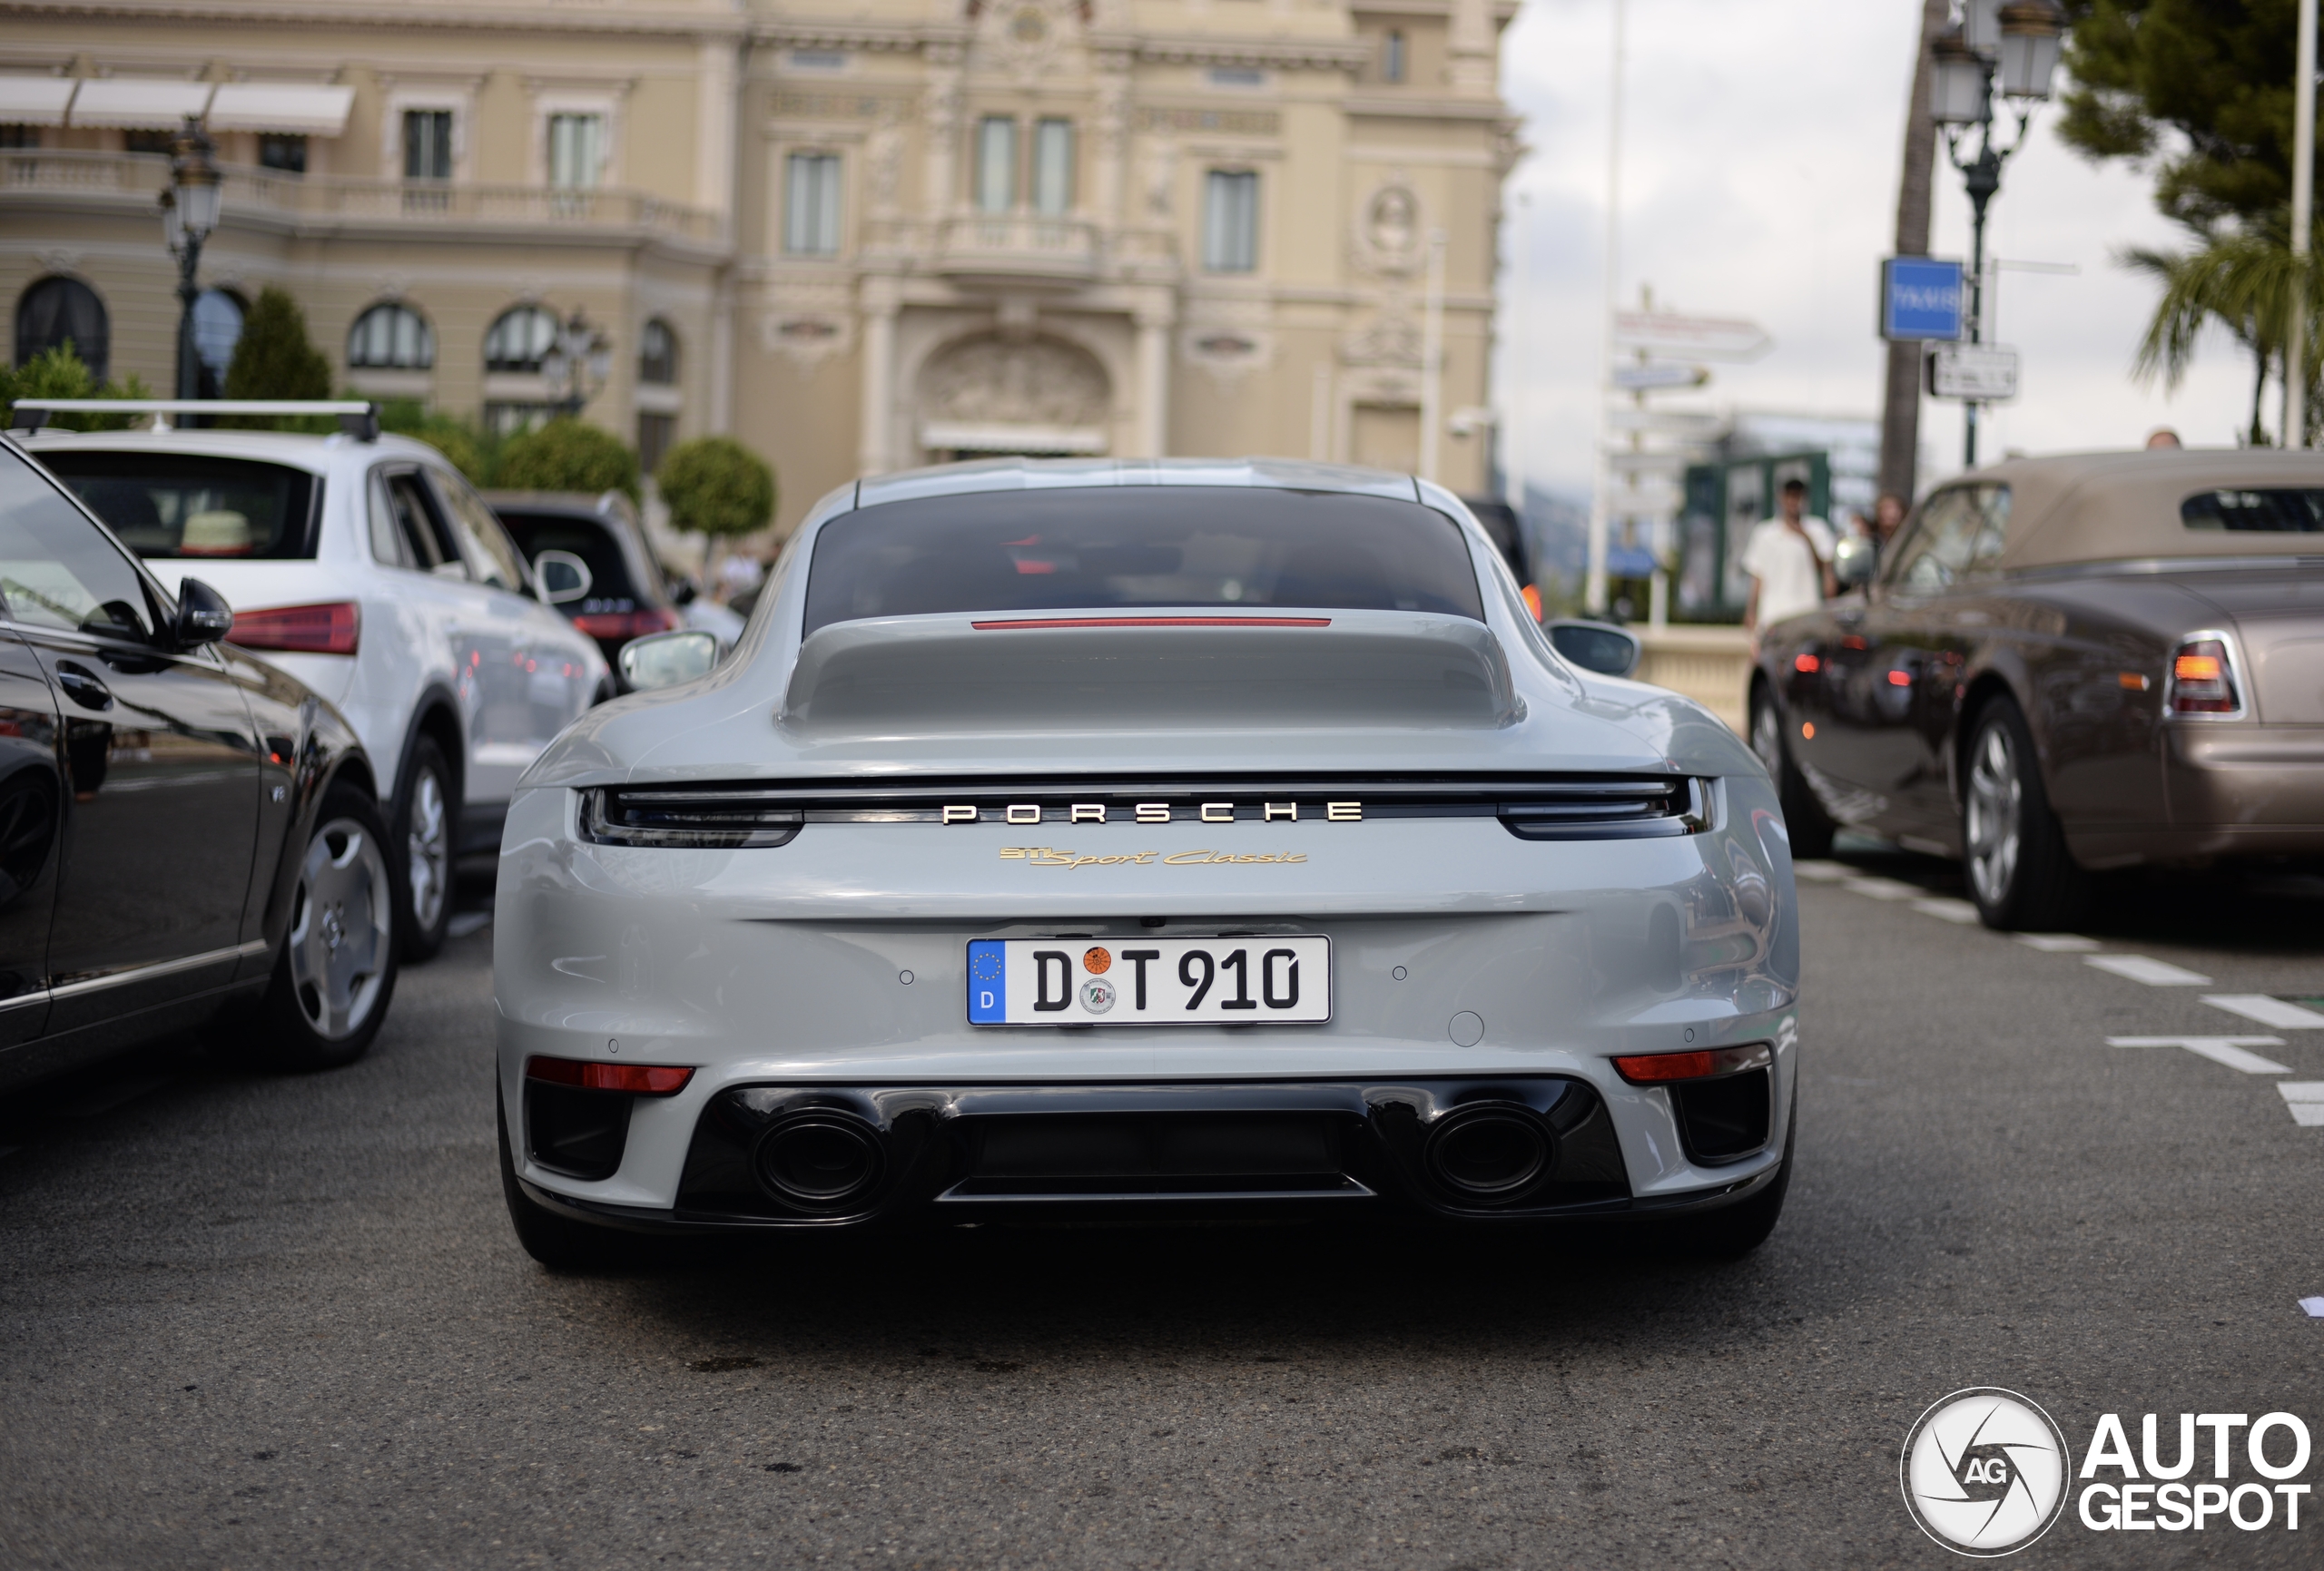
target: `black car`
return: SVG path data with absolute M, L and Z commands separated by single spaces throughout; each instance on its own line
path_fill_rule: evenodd
M 632 639 L 679 628 L 684 619 L 665 591 L 626 496 L 610 491 L 596 497 L 577 493 L 492 491 L 484 496 L 533 567 L 544 596 L 599 645 L 617 672 L 619 650 Z
M 370 763 L 344 719 L 296 680 L 223 642 L 234 615 L 217 592 L 192 578 L 173 600 L 99 521 L 14 445 L 0 440 L 0 1088 L 27 1081 L 182 1029 L 220 1023 L 219 1042 L 238 1053 L 290 1068 L 350 1063 L 367 1048 L 388 1012 L 397 976 L 387 841 Z

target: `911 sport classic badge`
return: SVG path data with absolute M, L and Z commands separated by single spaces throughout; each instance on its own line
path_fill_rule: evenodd
M 2066 1502 L 2071 1459 L 2062 1431 L 2041 1407 L 2017 1393 L 1996 1388 L 1972 1388 L 1950 1394 L 1924 1412 L 1906 1437 L 1900 1462 L 1904 1495 L 1914 1519 L 1937 1543 L 1966 1556 L 1993 1557 L 2012 1554 L 2038 1539 L 2059 1517 Z

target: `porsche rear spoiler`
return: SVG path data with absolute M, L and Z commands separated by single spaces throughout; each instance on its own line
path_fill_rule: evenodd
M 1398 612 L 1238 614 L 1035 613 L 897 617 L 843 622 L 818 629 L 803 645 L 780 715 L 784 728 L 819 736 L 1177 728 L 1258 730 L 1374 728 L 1495 729 L 1524 718 L 1503 647 L 1486 625 L 1466 618 Z

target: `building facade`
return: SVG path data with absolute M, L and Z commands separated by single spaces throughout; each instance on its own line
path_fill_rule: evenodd
M 554 321 L 579 309 L 615 345 L 610 378 L 586 412 L 653 457 L 675 438 L 730 432 L 776 465 L 785 528 L 818 495 L 856 475 L 984 454 L 1292 455 L 1431 471 L 1458 490 L 1482 489 L 1490 465 L 1487 394 L 1499 191 L 1516 144 L 1496 87 L 1498 39 L 1514 0 L 869 0 L 850 7 L 677 0 L 458 5 L 419 0 L 0 0 L 0 298 L 11 301 L 16 358 L 69 334 L 113 374 L 172 385 L 178 302 L 154 203 L 169 175 L 160 147 L 182 113 L 204 113 L 227 169 L 222 224 L 204 251 L 197 336 L 221 365 L 241 305 L 270 283 L 292 292 L 345 387 L 517 426 L 550 401 L 539 362 Z

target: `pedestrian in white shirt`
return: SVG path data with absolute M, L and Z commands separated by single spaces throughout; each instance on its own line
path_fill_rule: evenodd
M 1830 567 L 1836 544 L 1828 524 L 1823 518 L 1805 515 L 1807 486 L 1795 477 L 1781 486 L 1779 516 L 1761 522 L 1751 534 L 1741 562 L 1753 582 L 1742 625 L 1756 635 L 1758 630 L 1817 607 L 1837 588 Z

